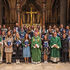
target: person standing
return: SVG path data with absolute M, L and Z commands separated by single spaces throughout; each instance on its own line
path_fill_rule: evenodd
M 69 29 L 70 31 L 68 24 L 66 27 L 66 33 L 68 36 Z
M 5 25 L 3 25 L 2 31 L 6 31 L 4 32 L 7 33 L 7 29 Z
M 62 24 L 60 24 L 60 31 L 62 34 L 64 27 L 64 25 Z
M 6 62 L 7 64 L 11 64 L 12 60 L 13 46 L 12 48 L 13 44 L 13 38 L 10 31 L 8 31 L 7 36 L 5 40 L 5 48 L 6 58 Z
M 22 42 L 23 48 L 23 56 L 26 64 L 27 63 L 28 63 L 30 55 L 30 41 L 28 36 L 30 36 L 26 33 L 23 43 Z
M 62 55 L 61 53 L 62 57 L 62 62 L 68 62 L 69 60 L 68 56 L 69 52 L 68 39 L 66 38 L 66 34 L 63 34 L 61 42 L 62 46 Z
M 44 28 L 41 35 L 41 40 L 43 40 L 46 33 L 46 30 Z
M 15 40 L 16 52 L 16 63 L 19 64 L 20 62 L 20 50 L 21 42 L 19 33 L 17 31 L 15 39 L 13 40 Z
M 19 33 L 20 35 L 21 40 L 23 40 L 25 36 L 26 32 L 24 31 L 23 27 L 22 27 Z
M 5 54 L 4 50 L 5 52 L 5 43 L 6 35 L 5 31 L 2 31 L 2 35 L 3 45 L 3 55 L 2 53 L 3 57 L 3 59 L 6 57 L 4 56 Z
M 68 37 L 69 49 L 69 63 L 70 61 L 70 29 L 68 33 Z
M 36 64 L 41 62 L 41 45 L 42 47 L 41 39 L 38 35 L 37 31 L 35 29 L 34 36 L 32 38 L 31 46 L 32 58 L 32 63 L 36 63 Z
M 3 42 L 1 34 L 0 36 L 0 63 L 2 63 L 3 59 Z
M 57 32 L 55 32 L 54 31 L 53 36 L 50 41 L 51 52 L 50 56 L 51 60 L 53 63 L 58 63 L 56 62 L 60 61 L 60 50 L 59 50 L 61 47 L 61 42 L 60 37 L 57 36 Z
M 49 44 L 48 35 L 45 35 L 44 38 L 43 43 L 43 47 L 42 47 L 44 55 L 44 63 L 47 63 L 48 62 L 48 58 L 49 48 Z
M 17 22 L 15 27 L 14 27 L 16 30 L 16 32 L 20 32 L 20 27 L 18 23 Z

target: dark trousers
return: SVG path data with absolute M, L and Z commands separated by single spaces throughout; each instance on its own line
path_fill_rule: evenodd
M 62 62 L 68 62 L 69 60 L 69 56 L 68 58 L 69 53 L 67 52 L 62 52 Z
M 18 48 L 16 45 L 16 59 L 20 59 L 20 45 Z

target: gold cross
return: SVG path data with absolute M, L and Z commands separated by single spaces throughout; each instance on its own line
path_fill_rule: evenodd
M 33 14 L 37 14 L 37 12 L 33 12 L 32 10 L 32 6 L 31 8 L 31 10 L 32 11 L 28 12 L 25 13 L 30 14 L 31 18 L 31 26 L 32 24 L 32 20 Z

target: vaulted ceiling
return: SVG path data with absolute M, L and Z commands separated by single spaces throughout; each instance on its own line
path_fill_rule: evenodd
M 30 4 L 30 2 L 34 3 L 34 2 L 40 6 L 42 7 L 44 5 L 42 5 L 44 0 L 21 0 L 20 2 L 21 4 L 21 8 L 24 4 L 25 6 L 26 1 L 28 1 Z M 12 8 L 16 8 L 16 1 L 18 0 L 4 0 L 6 3 L 9 9 L 10 8 L 11 9 Z M 51 8 L 51 4 L 52 0 L 45 0 L 46 4 L 46 8 L 49 9 Z

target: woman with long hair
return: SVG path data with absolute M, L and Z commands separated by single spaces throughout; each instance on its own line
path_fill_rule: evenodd
M 30 55 L 30 44 L 29 35 L 26 33 L 24 40 L 22 44 L 23 44 L 23 55 L 25 62 L 25 63 L 29 63 L 28 62 Z

